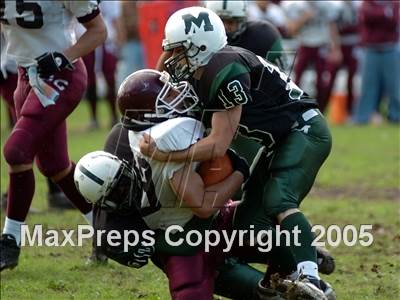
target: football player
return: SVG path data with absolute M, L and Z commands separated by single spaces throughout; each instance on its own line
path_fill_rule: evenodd
M 205 7 L 215 12 L 220 17 L 224 24 L 227 36 L 227 43 L 232 46 L 237 46 L 247 49 L 260 56 L 277 65 L 281 68 L 284 68 L 284 51 L 282 47 L 282 38 L 278 30 L 274 25 L 267 21 L 247 21 L 247 1 L 227 1 L 205 1 Z
M 180 225 L 185 229 L 185 233 L 175 233 L 173 239 L 178 238 L 192 229 L 201 231 L 210 228 L 214 215 L 231 197 L 249 175 L 248 164 L 232 152 L 228 152 L 235 171 L 222 182 L 205 188 L 200 176 L 195 170 L 197 164 L 190 161 L 178 163 L 165 163 L 153 160 L 142 155 L 138 147 L 143 132 L 151 132 L 159 146 L 167 151 L 183 150 L 204 136 L 204 128 L 200 121 L 185 117 L 170 119 L 171 115 L 156 116 L 154 112 L 155 102 L 159 93 L 178 99 L 190 96 L 189 85 L 181 85 L 178 92 L 169 82 L 167 74 L 162 74 L 154 70 L 140 70 L 130 75 L 122 84 L 118 93 L 118 104 L 124 116 L 124 126 L 130 129 L 123 128 L 119 125 L 115 126 L 108 137 L 104 151 L 91 152 L 80 159 L 75 170 L 75 179 L 77 187 L 87 200 L 102 206 L 96 215 L 95 227 L 99 229 L 112 230 L 120 230 L 133 229 L 137 231 L 152 229 L 159 233 L 156 237 L 157 263 L 165 272 L 169 279 L 171 295 L 173 299 L 212 299 L 216 257 L 208 254 L 198 247 L 194 248 L 186 244 L 179 247 L 170 246 L 164 239 L 164 231 L 171 225 Z M 151 246 L 130 247 L 129 251 L 124 253 L 121 248 L 108 246 L 102 239 L 103 249 L 107 256 L 125 265 L 137 267 L 143 266 L 154 251 Z M 240 267 L 245 282 L 252 281 L 250 287 L 254 289 L 260 276 L 259 272 L 249 267 Z M 220 212 L 219 219 L 222 223 L 226 212 Z M 224 209 L 230 211 L 230 203 Z
M 252 178 L 248 183 L 242 202 L 237 208 L 234 222 L 235 228 L 243 228 L 253 224 L 256 230 L 261 230 L 276 222 L 280 224 L 281 228 L 291 232 L 295 228 L 300 229 L 299 240 L 301 247 L 290 244 L 290 249 L 296 261 L 299 280 L 313 290 L 313 299 L 325 299 L 323 282 L 319 278 L 316 249 L 312 245 L 313 236 L 310 224 L 298 207 L 311 188 L 319 169 L 330 153 L 331 145 L 330 131 L 323 116 L 318 109 L 317 101 L 311 98 L 295 84 L 276 66 L 249 51 L 237 47 L 227 46 L 227 39 L 224 26 L 220 18 L 213 11 L 199 7 L 192 7 L 177 11 L 169 19 L 165 28 L 164 50 L 173 51 L 172 56 L 165 62 L 165 66 L 174 81 L 190 80 L 199 100 L 199 106 L 208 118 L 203 120 L 211 129 L 210 134 L 186 150 L 170 152 L 160 151 L 149 135 L 145 135 L 140 146 L 141 152 L 161 161 L 184 161 L 188 156 L 199 162 L 223 156 L 237 132 L 259 142 L 263 147 L 254 163 Z M 183 102 L 171 102 L 164 96 L 162 100 L 163 107 L 175 112 Z M 267 275 L 261 284 L 268 289 L 270 280 Z
M 7 57 L 4 45 L 5 45 L 5 41 L 2 33 L 1 35 L 1 61 L 0 84 L 0 95 L 5 101 L 7 103 L 9 116 L 9 128 L 12 130 L 16 121 L 16 117 L 14 105 L 13 95 L 15 90 L 17 86 L 18 79 L 17 70 L 17 66 L 14 60 Z M 69 201 L 57 186 L 51 180 L 47 178 L 48 192 L 47 196 L 48 202 L 50 208 L 74 208 Z M 2 194 L 0 200 L 0 207 L 6 209 L 7 203 L 7 192 Z
M 13 268 L 17 265 L 20 252 L 20 227 L 25 220 L 34 194 L 35 182 L 32 167 L 35 158 L 40 172 L 55 181 L 65 194 L 90 222 L 92 218 L 92 205 L 86 202 L 75 187 L 73 176 L 75 165 L 69 158 L 67 148 L 66 118 L 75 109 L 82 97 L 86 87 L 86 71 L 80 57 L 88 53 L 105 40 L 107 34 L 104 23 L 100 14 L 97 1 L 1 1 L 0 14 L 2 30 L 5 35 L 7 55 L 16 61 L 18 66 L 18 86 L 13 98 L 18 120 L 4 146 L 4 156 L 9 168 L 9 181 L 7 214 L 0 242 L 0 269 Z M 76 42 L 72 30 L 74 17 L 87 28 L 86 33 Z
M 227 36 L 227 41 L 228 45 L 240 47 L 247 49 L 260 56 L 279 66 L 281 69 L 285 67 L 284 63 L 285 59 L 284 51 L 282 47 L 282 39 L 280 33 L 274 25 L 267 21 L 247 21 L 247 1 L 205 1 L 205 7 L 215 12 L 220 17 L 224 24 Z M 240 135 L 237 135 L 233 141 L 231 147 L 247 160 L 250 165 L 260 147 L 259 143 Z M 241 193 L 234 196 L 240 199 Z

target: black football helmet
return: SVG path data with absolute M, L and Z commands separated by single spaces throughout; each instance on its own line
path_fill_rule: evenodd
M 131 74 L 122 82 L 117 95 L 117 104 L 122 115 L 122 122 L 125 128 L 136 130 L 142 130 L 173 117 L 186 114 L 198 104 L 199 100 L 191 85 L 185 81 L 173 84 L 167 72 L 161 72 L 150 69 L 142 69 Z

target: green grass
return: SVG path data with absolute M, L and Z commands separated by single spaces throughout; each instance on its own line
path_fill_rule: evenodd
M 400 249 L 400 223 L 399 219 L 400 187 L 400 136 L 398 127 L 387 125 L 379 127 L 358 127 L 344 126 L 332 128 L 334 143 L 332 153 L 318 176 L 315 187 L 308 198 L 304 201 L 303 210 L 314 224 L 337 224 L 342 227 L 348 224 L 373 224 L 374 243 L 369 247 L 356 246 L 348 247 L 342 244 L 335 248 L 328 247 L 336 258 L 337 268 L 333 275 L 324 277 L 334 286 L 339 299 L 399 299 Z M 22 252 L 19 266 L 12 271 L 1 272 L 1 299 L 169 299 L 166 277 L 151 264 L 139 270 L 129 269 L 112 262 L 105 266 L 86 266 L 85 261 L 90 251 L 90 246 L 88 242 L 82 247 L 25 247 Z M 101 105 L 99 115 L 106 116 L 101 119 L 102 130 L 86 134 L 83 129 L 87 125 L 88 115 L 86 103 L 82 103 L 69 119 L 69 147 L 71 159 L 77 160 L 85 153 L 102 148 L 109 121 L 105 105 Z M 85 222 L 76 211 L 60 212 L 48 211 L 46 199 L 47 188 L 43 177 L 36 171 L 36 192 L 32 206 L 38 209 L 39 213 L 28 215 L 27 224 L 42 224 L 47 228 L 61 229 L 72 228 Z M 1 120 L 1 143 L 2 147 L 9 132 L 6 128 L 5 112 L 2 105 Z M 1 157 L 1 191 L 5 191 L 8 182 L 6 165 Z M 0 218 L 3 225 L 4 211 Z

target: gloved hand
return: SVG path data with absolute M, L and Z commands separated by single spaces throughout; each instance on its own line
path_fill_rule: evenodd
M 41 75 L 45 76 L 49 76 L 64 69 L 74 70 L 74 66 L 72 64 L 65 55 L 59 52 L 46 52 L 40 56 L 36 58 L 35 58 L 37 62 L 38 66 L 37 65 L 38 73 Z
M 246 160 L 247 159 L 245 159 L 237 154 L 234 150 L 230 149 L 228 149 L 227 152 L 226 152 L 230 159 L 231 160 L 233 169 L 242 173 L 244 177 L 244 183 L 247 181 L 250 175 L 250 168 Z
M 144 266 L 148 263 L 148 259 L 154 254 L 155 250 L 154 246 L 144 246 L 142 242 L 134 249 L 133 253 L 133 257 L 128 261 L 128 266 L 135 268 L 140 268 Z

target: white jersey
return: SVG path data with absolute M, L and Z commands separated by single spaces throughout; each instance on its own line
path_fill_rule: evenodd
M 58 51 L 61 52 L 72 45 L 76 42 L 74 30 L 74 24 L 73 19 L 77 17 L 80 22 L 87 22 L 97 15 L 99 11 L 97 1 L 93 0 L 89 1 L 1 1 L 0 15 L 0 19 L 6 40 L 6 49 L 7 55 L 16 60 L 18 65 L 26 67 L 34 63 L 34 59 L 46 52 Z
M 114 44 L 117 34 L 116 29 L 114 24 L 118 18 L 120 18 L 121 14 L 120 1 L 117 1 L 113 0 L 111 1 L 104 1 L 100 2 L 100 8 L 102 12 L 102 14 L 107 30 L 108 34 L 107 37 L 106 44 Z
M 283 1 L 282 6 L 286 14 L 288 19 L 299 19 L 307 10 L 315 10 L 315 16 L 304 25 L 297 34 L 296 38 L 300 44 L 310 47 L 318 47 L 326 45 L 330 43 L 330 33 L 329 24 L 337 19 L 338 15 L 338 5 L 336 5 L 335 1 Z
M 249 4 L 248 11 L 248 19 L 254 21 L 266 20 L 278 27 L 285 27 L 287 21 L 286 16 L 283 10 L 280 6 L 273 3 L 272 2 L 268 3 L 268 7 L 267 7 L 266 11 L 262 11 L 258 6 L 256 3 L 252 2 Z
M 177 225 L 184 226 L 193 216 L 193 211 L 189 208 L 185 208 L 183 204 L 176 195 L 170 183 L 170 180 L 176 172 L 184 167 L 185 163 L 171 162 L 166 163 L 154 160 L 142 155 L 139 149 L 139 142 L 142 137 L 142 132 L 137 133 L 129 130 L 129 140 L 131 148 L 133 152 L 135 161 L 138 166 L 142 165 L 140 161 L 144 159 L 150 165 L 151 171 L 151 177 L 154 184 L 155 196 L 161 207 L 143 218 L 148 226 L 152 229 L 165 229 L 171 225 Z M 182 117 L 168 120 L 162 123 L 158 124 L 147 130 L 143 131 L 149 134 L 155 141 L 158 149 L 166 152 L 183 150 L 186 149 L 203 137 L 205 130 L 201 122 L 191 118 Z M 144 193 L 141 203 L 142 208 L 150 207 L 155 200 L 151 200 L 151 195 Z M 193 169 L 197 165 L 193 164 Z M 141 177 L 145 178 L 143 173 Z

